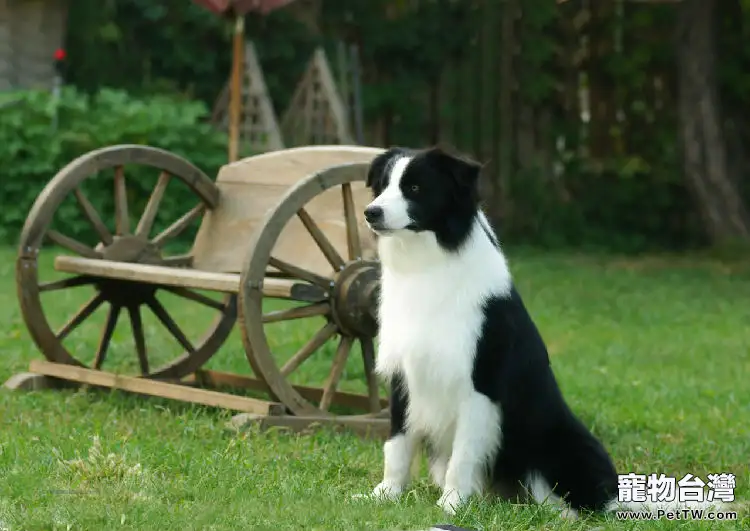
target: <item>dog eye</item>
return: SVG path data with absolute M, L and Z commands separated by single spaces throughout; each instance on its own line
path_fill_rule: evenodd
M 415 184 L 411 186 L 411 191 L 415 193 L 417 193 L 419 190 L 419 186 Z

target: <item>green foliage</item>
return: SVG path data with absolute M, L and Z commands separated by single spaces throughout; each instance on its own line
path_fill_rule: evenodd
M 207 112 L 204 104 L 163 96 L 135 98 L 121 91 L 104 89 L 91 97 L 67 87 L 58 99 L 45 92 L 27 92 L 7 95 L 11 99 L 21 99 L 19 103 L 0 112 L 0 166 L 3 170 L 3 185 L 0 190 L 0 240 L 14 242 L 34 200 L 56 173 L 75 158 L 94 149 L 115 144 L 142 144 L 163 148 L 186 158 L 212 177 L 226 160 L 226 138 L 204 121 Z M 112 211 L 113 197 L 112 179 L 105 176 L 85 182 L 85 192 L 90 201 L 105 211 Z M 66 235 L 87 238 L 90 228 L 75 207 L 64 204 L 55 220 Z M 158 172 L 154 170 L 150 180 L 146 179 L 146 170 L 128 175 L 128 191 L 136 211 L 145 204 Z M 185 212 L 185 201 L 195 197 L 184 187 L 165 197 L 160 214 L 178 216 Z
M 120 88 L 134 94 L 175 93 L 200 100 L 211 108 L 230 75 L 232 47 L 232 23 L 215 15 L 193 1 L 180 2 L 179 9 L 167 9 L 167 3 L 150 0 L 72 0 L 70 10 L 77 15 L 70 18 L 66 45 L 70 54 L 67 61 L 66 81 L 86 91 L 94 91 L 103 86 Z M 283 9 L 265 17 L 251 13 L 246 20 L 245 33 L 256 45 L 266 77 L 267 85 L 277 111 L 281 113 L 287 104 L 318 39 Z
M 500 79 L 505 3 L 491 0 L 350 1 L 328 0 L 319 3 L 319 13 L 296 2 L 267 16 L 248 14 L 245 33 L 256 45 L 275 111 L 282 114 L 316 45 L 324 45 L 333 69 L 338 70 L 336 43 L 358 44 L 363 74 L 362 99 L 367 143 L 423 146 L 438 138 L 487 163 L 491 177 L 497 179 L 500 159 L 511 156 L 511 215 L 503 220 L 503 231 L 509 240 L 547 244 L 598 245 L 634 250 L 655 246 L 686 247 L 702 242 L 702 230 L 694 215 L 695 208 L 685 186 L 679 149 L 678 90 L 674 33 L 680 4 L 600 1 L 585 3 L 524 0 L 514 24 L 516 53 L 512 79 Z M 174 10 L 151 0 L 72 0 L 67 46 L 69 51 L 67 81 L 90 93 L 103 86 L 127 90 L 131 94 L 176 93 L 211 105 L 228 79 L 231 53 L 231 24 L 191 1 Z M 718 0 L 717 65 L 730 171 L 746 197 L 750 197 L 750 156 L 745 152 L 750 140 L 750 72 L 750 2 L 746 0 Z M 499 92 L 507 84 L 514 86 L 513 128 L 511 145 L 500 145 Z M 582 125 L 573 83 L 580 78 L 590 91 L 592 121 Z M 565 138 L 564 171 L 558 178 L 540 161 L 560 158 L 554 144 Z M 527 125 L 544 113 L 550 119 L 544 128 Z
M 395 0 L 383 2 L 353 2 L 346 0 L 334 0 L 322 2 L 320 19 L 322 33 L 358 45 L 363 74 L 362 103 L 365 121 L 371 126 L 381 121 L 390 123 L 386 141 L 393 144 L 416 145 L 424 144 L 429 136 L 427 101 L 429 90 L 440 83 L 448 67 L 467 58 L 473 48 L 476 7 L 472 2 L 457 2 L 450 0 L 438 0 L 422 2 L 406 2 Z
M 686 188 L 671 166 L 653 167 L 643 160 L 636 157 L 609 160 L 604 163 L 573 158 L 565 169 L 566 175 L 557 186 L 565 189 L 561 193 L 549 178 L 529 171 L 516 173 L 511 182 L 511 194 L 514 199 L 514 213 L 505 238 L 514 242 L 530 242 L 551 247 L 586 247 L 624 252 L 641 252 L 645 250 L 692 248 L 702 244 L 699 221 L 694 210 L 686 207 L 691 200 Z
M 166 3 L 147 0 L 72 0 L 70 7 L 70 15 L 66 46 L 68 53 L 66 79 L 82 89 L 93 92 L 102 86 L 121 88 L 133 93 L 145 93 L 179 91 L 208 102 L 213 100 L 229 75 L 231 42 L 229 25 L 194 2 L 180 2 L 179 9 L 168 9 Z
M 523 15 L 520 20 L 518 29 L 520 49 L 516 62 L 519 66 L 518 84 L 522 87 L 521 96 L 526 100 L 533 103 L 547 102 L 555 93 L 558 73 L 554 70 L 558 52 L 556 39 L 549 37 L 559 22 L 560 11 L 555 4 L 546 0 L 528 0 L 523 3 Z

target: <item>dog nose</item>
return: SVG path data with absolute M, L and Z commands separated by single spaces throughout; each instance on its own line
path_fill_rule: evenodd
M 383 216 L 383 209 L 379 206 L 370 205 L 366 208 L 364 212 L 365 217 L 366 221 L 370 223 L 374 223 L 382 220 Z

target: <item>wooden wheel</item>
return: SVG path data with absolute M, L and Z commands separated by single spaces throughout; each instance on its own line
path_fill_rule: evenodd
M 352 188 L 355 182 L 365 180 L 367 164 L 356 163 L 334 166 L 302 181 L 288 190 L 276 207 L 268 213 L 261 228 L 254 233 L 240 282 L 239 321 L 247 355 L 254 371 L 264 379 L 273 395 L 297 415 L 331 415 L 331 406 L 343 393 L 336 392 L 354 345 L 358 344 L 362 357 L 361 363 L 366 395 L 354 397 L 348 394 L 345 401 L 369 415 L 381 413 L 386 405 L 374 372 L 375 356 L 374 338 L 377 332 L 376 311 L 379 282 L 379 266 L 376 260 L 363 257 L 362 241 Z M 321 289 L 317 300 L 299 300 L 299 306 L 270 310 L 262 288 L 264 280 L 269 275 L 282 275 L 306 282 Z M 301 236 L 312 240 L 325 258 L 326 267 L 313 269 L 280 259 L 275 255 L 282 232 L 294 222 Z M 283 364 L 272 352 L 266 328 L 273 323 L 294 320 L 295 324 L 308 319 L 316 319 L 321 322 L 311 330 L 310 335 Z M 326 235 L 311 214 L 309 203 L 323 194 L 339 201 L 340 217 L 338 225 L 345 224 L 345 236 L 336 243 Z M 322 390 L 292 384 L 289 377 L 312 357 L 320 362 L 325 359 L 323 346 L 337 335 L 338 339 L 332 358 L 325 362 L 326 372 Z M 328 216 L 334 209 L 325 205 L 321 210 Z M 291 247 L 303 250 L 302 242 L 295 241 Z
M 219 299 L 188 289 L 82 275 L 65 276 L 46 283 L 39 278 L 49 269 L 49 260 L 44 260 L 45 242 L 50 242 L 74 254 L 87 258 L 173 267 L 190 266 L 192 258 L 187 254 L 169 256 L 165 248 L 202 216 L 203 212 L 216 206 L 219 200 L 219 193 L 214 183 L 200 170 L 182 158 L 161 149 L 135 145 L 123 145 L 104 148 L 83 155 L 66 166 L 48 183 L 33 205 L 22 231 L 16 268 L 17 290 L 23 317 L 33 339 L 46 358 L 51 361 L 100 369 L 106 360 L 108 367 L 116 364 L 107 357 L 119 318 L 126 315 L 131 324 L 125 334 L 132 334 L 135 353 L 126 362 L 133 366 L 125 370 L 149 377 L 180 378 L 198 369 L 215 353 L 230 333 L 236 318 L 236 296 L 229 296 Z M 214 314 L 214 319 L 208 318 L 208 332 L 192 342 L 157 296 L 165 291 L 180 298 L 184 306 L 194 304 Z M 159 232 L 154 229 L 167 188 L 174 181 L 178 187 L 186 185 L 194 197 L 194 206 L 181 217 Z M 70 335 L 79 328 L 90 328 L 92 315 L 103 306 L 107 308 L 99 342 L 92 361 L 84 362 L 80 340 L 70 343 Z M 113 192 L 113 224 L 106 224 L 100 212 L 104 206 L 92 204 L 84 192 L 86 185 L 94 185 L 94 179 L 110 179 Z M 62 207 L 69 215 L 76 211 L 84 225 L 90 227 L 90 242 L 68 236 L 55 229 L 56 214 Z M 146 190 L 147 175 L 155 182 L 144 208 L 135 228 L 131 224 L 128 183 Z M 77 311 L 60 309 L 61 303 L 73 301 L 85 289 L 93 290 L 91 296 Z M 177 342 L 149 352 L 149 337 L 159 332 Z M 59 329 L 54 330 L 49 318 L 69 317 Z M 160 359 L 165 357 L 161 350 L 176 350 L 174 358 Z M 138 175 L 139 179 L 126 180 L 126 175 Z

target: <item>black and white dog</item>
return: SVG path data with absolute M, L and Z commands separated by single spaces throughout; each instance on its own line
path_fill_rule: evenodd
M 473 494 L 522 486 L 538 502 L 556 502 L 567 516 L 575 517 L 580 510 L 613 510 L 617 505 L 618 474 L 604 447 L 569 409 L 556 382 L 544 342 L 513 283 L 507 262 L 495 235 L 480 208 L 478 189 L 480 165 L 437 148 L 418 150 L 392 147 L 372 160 L 366 182 L 375 196 L 364 212 L 368 225 L 378 236 L 378 249 L 382 267 L 377 372 L 391 382 L 391 436 L 384 446 L 384 476 L 372 496 L 394 498 L 401 494 L 409 482 L 411 464 L 420 442 L 425 442 L 430 454 L 430 475 L 443 492 L 437 504 L 451 514 Z

